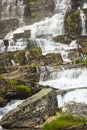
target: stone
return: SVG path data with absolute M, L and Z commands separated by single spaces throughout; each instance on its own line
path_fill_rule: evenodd
M 65 28 L 65 34 L 71 35 L 72 37 L 72 35 L 76 37 L 80 34 L 81 34 L 81 29 L 82 31 L 81 25 L 81 21 L 79 15 L 80 17 L 80 11 L 78 10 L 72 10 L 68 12 L 67 12 L 65 16 L 65 22 L 64 20 Z
M 72 114 L 75 115 L 83 117 L 87 116 L 87 105 L 83 103 L 77 103 L 73 101 L 66 103 L 62 109 L 63 112 L 67 112 Z
M 57 103 L 57 96 L 55 92 L 56 91 L 51 88 L 45 88 L 41 90 L 41 91 L 27 99 L 20 105 L 16 108 L 5 115 L 1 120 L 0 125 L 4 128 L 27 128 L 25 127 L 30 128 L 34 128 L 36 126 L 43 124 L 45 120 L 45 116 L 49 116 L 47 117 L 53 116 L 56 112 L 58 108 Z
M 44 56 L 43 60 L 45 64 L 46 65 L 52 64 L 51 65 L 53 64 L 58 65 L 62 64 L 63 61 L 60 53 L 56 54 L 51 53 L 47 54 L 46 56 Z

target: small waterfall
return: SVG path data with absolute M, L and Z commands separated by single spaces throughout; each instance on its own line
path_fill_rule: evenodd
M 43 85 L 47 85 L 53 87 L 57 89 L 67 89 L 65 90 L 75 88 L 86 87 L 87 85 L 87 68 L 75 68 L 77 69 L 72 69 L 58 72 L 54 72 L 50 73 L 49 77 L 47 81 L 42 81 L 41 79 L 39 83 Z
M 0 119 L 7 113 L 11 110 L 15 108 L 24 101 L 22 100 L 14 100 L 10 101 L 7 105 L 7 106 L 0 108 Z
M 86 34 L 86 17 L 83 11 L 81 9 L 80 11 L 80 16 L 81 20 L 82 30 L 81 34 L 84 35 Z
M 59 95 L 57 96 L 58 102 L 58 106 L 59 108 L 63 107 L 63 112 L 65 109 L 65 107 L 66 103 L 73 102 L 73 101 L 77 103 L 87 104 L 87 89 L 77 89 L 66 93 L 63 95 Z

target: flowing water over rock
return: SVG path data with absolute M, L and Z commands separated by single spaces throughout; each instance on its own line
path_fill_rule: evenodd
M 69 52 L 70 54 L 70 50 L 78 48 L 76 41 L 77 40 L 72 40 L 72 42 L 71 43 L 66 45 L 67 44 L 55 43 L 52 39 L 52 37 L 58 35 L 64 34 L 64 20 L 66 11 L 71 10 L 70 0 L 55 0 L 55 6 L 56 4 L 55 10 L 55 14 L 51 17 L 46 18 L 42 21 L 36 23 L 32 25 L 22 27 L 17 29 L 18 30 L 13 31 L 6 35 L 7 36 L 3 39 L 8 39 L 9 41 L 9 45 L 7 49 L 7 51 L 13 51 L 25 49 L 27 46 L 36 47 L 41 47 L 43 55 L 45 55 L 49 53 L 61 53 L 61 54 L 63 61 L 70 62 L 72 61 L 68 57 Z M 58 107 L 63 107 L 64 104 L 68 102 L 73 101 L 87 104 L 87 88 L 86 90 L 87 84 L 87 69 L 85 68 L 77 68 L 64 70 L 64 68 L 60 67 L 54 67 L 56 68 L 49 66 L 40 66 L 42 67 L 37 67 L 37 72 L 40 73 L 41 73 L 39 85 L 40 84 L 44 86 L 49 86 L 57 89 L 62 91 L 63 90 L 68 90 L 70 91 L 62 95 L 58 95 Z M 31 37 L 26 39 L 17 39 L 16 43 L 15 41 L 14 43 L 14 35 L 17 34 L 24 33 L 25 30 L 31 30 Z M 86 34 L 85 19 L 86 21 L 85 15 L 81 9 L 80 14 L 82 25 L 82 35 Z M 0 40 L 0 52 L 1 52 L 5 51 L 5 47 L 3 42 L 4 41 Z M 22 2 L 20 3 L 19 1 L 19 4 L 21 8 L 18 8 L 24 10 L 24 7 Z M 21 22 L 23 18 L 23 12 L 21 12 L 20 17 Z M 7 7 L 6 5 L 7 13 L 9 9 L 9 2 Z M 4 13 L 6 16 L 6 18 L 10 17 L 8 16 L 5 11 Z M 85 2 L 84 7 L 85 9 L 87 5 L 87 4 Z M 1 109 L 1 114 L 2 114 L 5 109 L 3 109 L 2 111 Z M 15 14 L 12 14 L 13 17 L 15 17 Z M 46 38 L 43 38 L 42 36 L 46 36 Z M 4 17 L 2 13 L 2 18 Z M 80 94 L 80 98 L 78 98 L 79 96 Z M 41 36 L 40 38 L 37 37 Z M 71 96 L 72 94 L 72 98 Z
M 82 32 L 81 33 L 82 35 L 86 35 L 86 17 L 83 11 L 81 10 L 80 9 L 80 14 L 82 27 Z

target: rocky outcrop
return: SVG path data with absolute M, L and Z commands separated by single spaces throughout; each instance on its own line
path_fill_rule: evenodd
M 83 4 L 83 1 L 85 0 L 71 0 L 71 5 L 72 9 L 78 9 L 78 7 L 82 8 Z
M 44 62 L 46 66 L 47 65 L 51 64 L 52 66 L 52 64 L 56 65 L 60 65 L 62 62 L 62 58 L 60 53 L 55 54 L 51 53 L 47 54 L 43 59 Z
M 73 10 L 75 11 L 70 11 L 66 13 L 65 18 L 65 33 L 69 35 L 77 36 L 77 35 L 81 34 L 81 24 L 80 20 L 81 22 L 80 17 L 80 11 L 78 10 Z
M 49 117 L 53 115 L 54 115 L 57 110 L 57 99 L 55 91 L 50 88 L 47 89 L 45 88 L 43 89 L 38 93 L 34 95 L 26 100 L 20 105 L 15 109 L 11 111 L 2 118 L 0 123 L 3 128 L 24 128 L 22 127 L 27 128 L 25 127 L 33 128 L 38 125 L 43 124 L 44 121 Z

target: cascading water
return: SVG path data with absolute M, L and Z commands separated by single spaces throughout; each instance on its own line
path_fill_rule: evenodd
M 0 108 L 0 118 L 1 120 L 2 116 L 9 112 L 11 110 L 15 108 L 24 101 L 22 100 L 14 100 L 10 101 L 7 105 L 8 106 L 6 106 L 3 108 L 4 107 Z
M 23 26 L 24 24 L 24 20 L 23 19 L 24 15 L 24 11 L 25 7 L 23 0 L 17 0 L 19 1 L 15 0 L 1 0 L 0 3 L 2 8 L 1 9 L 1 20 L 12 19 L 18 19 L 19 21 L 19 26 Z
M 0 108 L 0 119 L 7 113 L 17 107 L 20 104 L 23 102 L 23 100 L 13 100 L 8 103 L 5 107 Z M 2 129 L 2 127 L 0 126 L 0 130 L 4 130 L 4 129 Z M 5 129 L 6 130 L 6 129 Z
M 70 69 L 67 70 L 55 72 L 50 73 L 49 77 L 50 78 L 45 81 L 43 80 L 45 79 L 41 79 L 40 84 L 45 85 L 43 86 L 47 85 L 57 89 L 64 90 L 62 89 L 67 89 L 65 90 L 75 88 L 86 87 L 87 85 L 87 69 L 85 68 L 74 68 L 76 69 L 72 69 L 68 70 Z
M 13 51 L 18 50 L 25 49 L 28 43 L 22 39 L 18 39 L 16 43 L 11 43 L 11 41 L 15 34 L 23 32 L 26 30 L 31 30 L 31 35 L 30 42 L 29 42 L 31 47 L 41 47 L 43 54 L 44 55 L 48 53 L 61 53 L 62 59 L 65 61 L 71 62 L 70 61 L 69 57 L 68 59 L 68 54 L 70 50 L 70 49 L 74 49 L 77 48 L 77 45 L 75 40 L 74 40 L 69 44 L 68 45 L 59 43 L 55 43 L 52 39 L 53 36 L 60 35 L 64 33 L 64 21 L 65 13 L 66 11 L 71 9 L 70 0 L 55 0 L 55 6 L 56 4 L 55 13 L 51 18 L 46 18 L 46 19 L 40 22 L 38 22 L 32 25 L 21 27 L 14 31 L 9 33 L 5 38 L 5 39 L 9 39 L 9 42 L 8 51 Z M 87 69 L 83 68 L 74 69 L 66 70 L 57 69 L 50 67 L 46 67 L 42 66 L 42 67 L 37 68 L 37 72 L 42 74 L 41 75 L 39 84 L 43 85 L 47 85 L 53 87 L 57 89 L 63 90 L 74 89 L 78 88 L 85 87 L 87 86 Z M 63 106 L 64 102 L 69 101 L 76 99 L 75 101 L 77 101 L 77 94 L 80 93 L 81 95 L 81 99 L 79 99 L 79 102 L 82 102 L 87 99 L 83 97 L 86 93 L 85 88 L 84 90 L 72 91 L 65 94 L 67 95 L 59 95 L 58 98 L 58 102 L 61 104 L 58 106 Z M 84 25 L 83 13 L 81 10 L 80 17 L 81 15 L 82 25 L 82 30 L 83 28 L 82 34 L 85 34 Z M 1 39 L 0 43 L 1 51 L 5 50 L 4 49 L 3 43 Z M 70 95 L 70 94 L 74 95 L 71 100 L 69 97 L 71 96 Z M 42 37 L 43 35 L 47 36 L 44 40 Z M 36 37 L 41 36 L 41 38 L 39 38 Z M 69 98 L 70 99 L 70 100 L 67 99 Z M 23 12 L 23 7 L 22 10 Z M 85 94 L 84 92 L 85 90 Z
M 4 38 L 7 39 L 11 40 L 12 39 L 14 34 L 24 32 L 24 30 L 31 30 L 31 40 L 32 38 L 36 40 L 37 43 L 38 41 L 39 46 L 42 42 L 42 44 L 46 44 L 44 46 L 46 45 L 47 42 L 48 44 L 51 43 L 50 46 L 51 50 L 53 51 L 55 50 L 52 50 L 52 46 L 54 49 L 56 45 L 55 45 L 51 39 L 43 40 L 45 39 L 40 40 L 42 39 L 35 39 L 39 36 L 44 35 L 50 35 L 51 37 L 56 35 L 60 35 L 64 33 L 64 20 L 65 12 L 70 9 L 70 4 L 68 0 L 63 0 L 61 1 L 57 0 L 56 2 L 55 0 L 56 10 L 58 9 L 59 11 L 50 18 L 46 18 L 46 19 L 40 22 L 34 24 L 30 26 L 26 26 L 19 28 L 13 32 L 11 32 Z M 46 46 L 45 53 L 47 48 Z M 48 53 L 51 51 L 46 52 Z M 17 48 L 17 49 L 21 50 L 18 48 Z M 59 5 L 60 2 L 60 7 Z M 14 52 L 14 47 L 13 50 Z M 59 48 L 58 46 L 57 48 Z M 43 52 L 43 49 L 42 50 Z
M 86 17 L 83 11 L 81 9 L 80 11 L 80 16 L 81 20 L 82 30 L 81 34 L 84 35 L 86 35 Z

